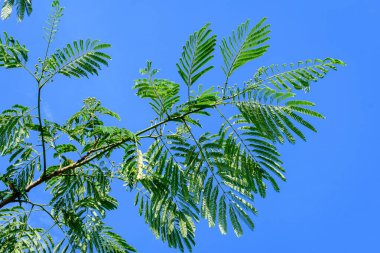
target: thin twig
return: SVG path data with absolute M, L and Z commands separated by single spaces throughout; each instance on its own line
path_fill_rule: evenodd
M 46 150 L 45 143 L 43 126 L 41 112 L 41 91 L 42 87 L 39 87 L 38 90 L 38 107 L 37 105 L 38 112 L 39 130 L 41 134 L 41 138 L 43 153 L 42 152 L 43 160 L 43 172 L 42 176 L 44 176 L 46 173 L 46 166 L 47 168 L 46 159 Z

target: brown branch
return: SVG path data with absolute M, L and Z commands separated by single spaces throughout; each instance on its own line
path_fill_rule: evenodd
M 28 192 L 32 190 L 32 189 L 54 177 L 60 176 L 64 173 L 84 165 L 111 150 L 119 146 L 128 141 L 134 141 L 130 138 L 125 138 L 114 143 L 101 147 L 92 149 L 85 154 L 85 155 L 75 162 L 50 173 L 50 174 L 43 173 L 41 177 L 24 188 L 24 192 Z M 156 129 L 157 127 L 172 121 L 185 121 L 185 117 L 189 115 L 206 109 L 211 109 L 208 107 L 204 108 L 198 108 L 176 116 L 171 116 L 155 124 L 136 133 L 135 136 L 137 137 L 149 131 Z M 6 198 L 0 202 L 0 209 L 8 204 L 14 202 L 18 197 L 22 197 L 20 191 L 15 191 Z M 221 103 L 219 101 L 214 104 Z
M 59 176 L 66 172 L 86 164 L 107 152 L 129 140 L 128 139 L 100 148 L 91 150 L 78 160 L 76 162 L 61 168 L 46 175 L 46 174 L 42 175 L 40 178 L 26 186 L 24 190 L 26 192 L 28 192 L 37 186 L 47 181 L 52 178 Z M 21 193 L 18 191 L 13 191 L 12 194 L 0 202 L 0 209 L 10 203 L 14 202 L 17 198 L 21 196 Z

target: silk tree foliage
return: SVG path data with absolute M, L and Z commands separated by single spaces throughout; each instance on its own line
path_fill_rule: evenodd
M 19 21 L 22 21 L 26 13 L 29 16 L 32 12 L 32 0 L 3 0 L 3 2 L 1 12 L 1 19 L 6 19 L 10 17 L 13 10 L 14 9 L 16 9 L 17 17 Z
M 0 113 L 0 155 L 9 162 L 0 169 L 0 252 L 135 252 L 134 248 L 103 222 L 108 211 L 117 209 L 118 201 L 110 195 L 112 182 L 123 181 L 126 190 L 134 194 L 138 214 L 143 217 L 155 236 L 180 251 L 191 250 L 195 244 L 197 222 L 206 218 L 210 227 L 218 227 L 221 233 L 233 232 L 238 236 L 243 235 L 243 228 L 254 229 L 253 218 L 257 213 L 254 203 L 255 197 L 265 197 L 269 188 L 279 191 L 278 181 L 285 181 L 285 173 L 277 146 L 288 142 L 295 143 L 297 139 L 306 140 L 304 131 L 316 131 L 308 119 L 324 117 L 314 109 L 315 103 L 295 98 L 299 92 L 309 92 L 313 84 L 345 63 L 333 58 L 299 61 L 295 64 L 275 64 L 259 68 L 246 83 L 231 86 L 228 79 L 238 72 L 239 67 L 263 55 L 269 47 L 269 26 L 264 18 L 252 27 L 248 21 L 239 26 L 229 37 L 222 39 L 219 47 L 224 61 L 222 65 L 226 80 L 220 87 L 203 90 L 198 81 L 214 67 L 211 63 L 217 43 L 216 37 L 208 24 L 190 36 L 177 65 L 181 83 L 159 78 L 150 61 L 141 71 L 142 77 L 134 82 L 137 96 L 148 101 L 156 116 L 146 128 L 136 132 L 123 128 L 105 125 L 104 118 L 110 117 L 120 120 L 119 116 L 106 108 L 95 98 L 86 98 L 82 108 L 62 124 L 46 120 L 40 112 L 42 89 L 60 76 L 80 78 L 96 75 L 111 59 L 107 52 L 110 45 L 96 40 L 80 40 L 69 43 L 63 48 L 50 52 L 63 11 L 58 1 L 52 1 L 53 13 L 49 18 L 45 36 L 47 47 L 44 57 L 40 58 L 34 70 L 30 70 L 27 47 L 5 32 L 0 39 L 0 67 L 24 69 L 36 81 L 37 108 L 31 108 L 18 104 Z M 16 4 L 19 20 L 31 12 L 31 1 L 17 1 L 5 0 L 1 16 L 6 19 Z M 51 227 L 38 227 L 30 220 L 42 214 L 50 218 Z M 222 121 L 219 131 L 207 132 L 207 125 L 217 121 L 215 117 Z M 49 198 L 38 199 L 28 195 L 37 190 L 49 192 Z M 122 151 L 123 157 L 117 161 L 117 155 Z

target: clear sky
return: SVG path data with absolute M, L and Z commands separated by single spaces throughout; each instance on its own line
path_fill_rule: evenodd
M 58 78 L 43 91 L 43 113 L 47 118 L 61 122 L 81 107 L 82 100 L 87 97 L 96 97 L 102 101 L 103 105 L 119 113 L 123 119 L 119 124 L 135 131 L 148 125 L 152 115 L 147 105 L 135 96 L 131 88 L 146 60 L 152 60 L 155 67 L 161 70 L 160 77 L 180 82 L 175 66 L 184 43 L 190 34 L 208 22 L 220 40 L 248 18 L 254 23 L 267 16 L 272 31 L 269 51 L 261 58 L 237 71 L 233 82 L 239 83 L 250 78 L 258 67 L 272 63 L 285 63 L 312 58 L 336 57 L 344 60 L 348 66 L 330 74 L 313 86 L 308 98 L 317 103 L 319 109 L 328 119 L 316 122 L 317 134 L 307 134 L 308 141 L 281 147 L 282 156 L 287 172 L 287 183 L 281 184 L 281 193 L 269 193 L 265 200 L 257 199 L 256 206 L 260 213 L 254 220 L 257 228 L 252 232 L 248 231 L 240 238 L 236 238 L 232 232 L 226 236 L 220 235 L 218 229 L 209 229 L 203 220 L 197 230 L 195 253 L 216 252 L 258 252 L 262 253 L 283 252 L 302 253 L 379 252 L 380 205 L 379 198 L 380 167 L 377 161 L 380 154 L 378 128 L 380 120 L 378 96 L 380 92 L 378 75 L 380 54 L 380 2 L 375 0 L 265 1 L 253 1 L 226 0 L 210 1 L 126 0 L 122 1 L 62 0 L 61 4 L 66 7 L 64 16 L 53 48 L 58 48 L 73 40 L 91 38 L 111 43 L 113 47 L 109 52 L 113 58 L 109 68 L 104 69 L 99 76 L 84 80 Z M 142 253 L 158 252 L 165 253 L 176 252 L 155 238 L 133 205 L 133 196 L 115 185 L 114 194 L 119 199 L 120 209 L 109 214 L 107 221 L 134 246 Z M 42 27 L 50 10 L 49 1 L 33 1 L 34 9 L 32 16 L 21 23 L 17 23 L 15 18 L 0 23 L 0 31 L 6 31 L 28 46 L 31 60 L 43 55 L 44 44 Z M 5 71 L 0 69 L 0 111 L 16 103 L 33 106 L 36 102 L 36 88 L 30 77 L 19 70 Z M 223 80 L 220 54 L 212 61 L 216 68 L 201 82 L 208 86 L 220 84 Z

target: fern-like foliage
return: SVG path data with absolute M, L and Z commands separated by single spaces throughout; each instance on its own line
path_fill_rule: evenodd
M 311 124 L 304 119 L 302 115 L 310 116 L 320 118 L 324 118 L 321 114 L 311 109 L 315 104 L 309 101 L 297 100 L 290 100 L 288 99 L 296 95 L 288 92 L 279 92 L 266 86 L 255 89 L 255 94 L 251 94 L 252 98 L 248 101 L 242 101 L 237 103 L 236 105 L 240 112 L 242 117 L 248 122 L 255 125 L 255 126 L 260 133 L 273 141 L 283 143 L 286 138 L 291 144 L 295 142 L 294 134 L 306 141 L 306 138 L 300 129 L 294 124 L 295 122 L 315 132 L 317 131 Z M 270 104 L 264 103 L 269 100 Z M 274 101 L 277 104 L 273 104 Z M 285 102 L 282 105 L 281 102 Z
M 196 223 L 203 217 L 210 227 L 218 227 L 222 235 L 231 230 L 240 237 L 246 228 L 254 230 L 255 202 L 256 197 L 267 197 L 269 188 L 279 192 L 282 181 L 286 181 L 284 168 L 277 145 L 306 139 L 305 129 L 317 132 L 309 118 L 324 118 L 309 100 L 296 98 L 298 91 L 309 91 L 311 84 L 325 77 L 328 72 L 344 65 L 342 61 L 332 58 L 309 60 L 292 64 L 273 65 L 259 68 L 251 80 L 243 84 L 228 85 L 228 80 L 238 68 L 264 54 L 268 50 L 269 28 L 264 19 L 250 29 L 248 21 L 239 26 L 230 37 L 222 40 L 220 47 L 224 63 L 223 69 L 226 79 L 223 90 L 198 85 L 198 91 L 192 90 L 199 79 L 214 67 L 210 65 L 217 39 L 207 24 L 191 35 L 183 48 L 182 56 L 176 66 L 188 95 L 180 93 L 181 85 L 167 79 L 157 78 L 157 71 L 148 60 L 146 67 L 139 72 L 145 76 L 135 81 L 134 89 L 140 98 L 147 99 L 155 114 L 146 128 L 135 132 L 113 125 L 106 125 L 112 120 L 120 120 L 119 115 L 105 107 L 95 98 L 86 98 L 82 107 L 62 124 L 46 120 L 41 113 L 41 90 L 59 74 L 69 77 L 87 77 L 97 75 L 102 66 L 107 66 L 111 57 L 103 51 L 111 46 L 96 40 L 77 40 L 49 56 L 49 50 L 55 37 L 63 10 L 58 0 L 52 2 L 53 12 L 49 18 L 45 36 L 47 43 L 45 54 L 33 74 L 27 67 L 28 50 L 16 40 L 6 34 L 0 38 L 0 68 L 24 68 L 35 79 L 38 88 L 36 113 L 28 107 L 16 105 L 0 114 L 0 154 L 8 164 L 0 168 L 0 252 L 135 252 L 134 248 L 103 222 L 108 212 L 118 208 L 118 200 L 111 196 L 111 184 L 120 179 L 127 190 L 134 194 L 138 214 L 143 217 L 153 234 L 171 247 L 190 252 L 195 244 Z M 4 0 L 1 18 L 8 18 L 14 6 L 18 6 L 19 19 L 31 11 L 31 1 Z M 51 227 L 44 230 L 30 226 L 31 217 L 42 214 L 49 218 Z M 34 203 L 29 193 L 42 184 L 48 195 L 44 204 Z M 207 132 L 207 121 L 214 126 Z
M 4 36 L 0 38 L 0 67 L 11 68 L 18 68 L 23 67 L 23 65 L 27 62 L 28 58 L 28 51 L 24 45 L 21 45 L 19 41 L 14 39 L 13 37 L 4 32 Z
M 69 228 L 65 239 L 61 240 L 54 248 L 54 252 L 96 252 L 107 253 L 136 252 L 136 250 L 132 247 L 122 238 L 105 225 L 101 218 L 95 215 L 95 213 L 86 211 L 81 208 L 76 208 L 73 210 L 62 210 L 62 216 L 65 221 L 65 225 Z
M 340 66 L 345 66 L 344 62 L 340 60 L 331 58 L 324 59 L 317 59 L 302 61 L 298 61 L 297 64 L 293 63 L 287 64 L 274 64 L 267 67 L 260 67 L 255 75 L 255 82 L 262 83 L 262 82 L 269 83 L 279 90 L 285 89 L 286 90 L 291 91 L 292 89 L 310 91 L 310 82 L 315 82 L 322 78 L 331 70 L 336 70 Z
M 227 79 L 226 82 L 227 84 L 229 78 L 236 69 L 250 61 L 251 61 L 263 55 L 267 50 L 270 46 L 263 44 L 269 39 L 268 35 L 270 31 L 269 29 L 269 25 L 264 25 L 265 19 L 264 17 L 260 22 L 256 24 L 253 28 L 249 29 L 249 20 L 239 26 L 232 34 L 228 39 L 223 39 L 220 48 L 224 61 L 224 65 L 222 68 L 224 72 Z
M 176 158 L 171 155 L 171 151 L 161 139 L 152 144 L 148 151 L 144 154 L 134 146 L 130 145 L 125 148 L 124 165 L 122 174 L 125 175 L 124 180 L 129 186 L 133 188 L 133 184 L 141 185 L 145 190 L 138 190 L 135 200 L 135 205 L 139 205 L 139 214 L 144 216 L 145 220 L 157 238 L 161 238 L 165 242 L 171 247 L 179 248 L 183 251 L 185 247 L 191 250 L 194 244 L 195 234 L 195 222 L 198 221 L 198 210 L 195 203 L 192 200 L 188 184 L 188 179 Z
M 204 134 L 197 140 L 193 139 L 198 149 L 198 158 L 205 174 L 203 178 L 202 190 L 202 195 L 200 199 L 201 209 L 201 215 L 208 220 L 209 227 L 214 227 L 217 223 L 222 234 L 227 233 L 227 219 L 229 218 L 234 231 L 237 236 L 241 236 L 243 232 L 240 221 L 245 222 L 252 230 L 254 226 L 253 221 L 249 217 L 245 210 L 249 210 L 255 214 L 254 206 L 244 199 L 252 199 L 253 195 L 247 190 L 247 186 L 244 182 L 244 175 L 250 174 L 250 179 L 254 173 L 248 163 L 243 164 L 239 167 L 240 163 L 238 153 L 234 152 L 227 146 L 225 142 L 220 139 L 219 135 Z M 240 201 L 235 200 L 241 195 L 245 197 Z
M 117 206 L 117 201 L 109 195 L 110 189 L 110 171 L 104 167 L 93 165 L 87 168 L 82 168 L 74 172 L 67 173 L 64 177 L 49 181 L 47 187 L 52 189 L 52 195 L 51 204 L 53 207 L 52 212 L 54 216 L 69 228 L 66 241 L 58 244 L 56 250 L 60 250 L 65 245 L 65 250 L 62 249 L 62 253 L 69 249 L 79 249 L 83 252 L 91 251 L 95 249 L 99 252 L 129 252 L 135 250 L 130 246 L 120 237 L 115 234 L 107 227 L 104 224 L 101 217 L 105 217 L 106 210 L 114 210 Z M 58 169 L 53 167 L 50 170 Z
M 26 252 L 52 252 L 53 246 L 54 245 L 52 237 L 48 234 L 44 233 L 44 229 L 40 228 L 34 228 L 28 224 L 28 216 L 26 211 L 23 207 L 15 206 L 14 207 L 1 209 L 0 212 L 0 252 L 15 252 L 19 253 Z
M 9 189 L 8 190 L 0 191 L 0 199 L 6 198 L 17 192 L 21 195 L 25 196 L 25 187 L 33 181 L 35 173 L 40 169 L 40 157 L 33 144 L 27 141 L 33 131 L 34 125 L 32 117 L 30 113 L 30 108 L 20 105 L 14 105 L 13 107 L 4 111 L 0 115 L 0 156 L 8 156 L 9 165 L 2 170 L 0 174 L 0 182 Z
M 94 237 L 97 241 L 96 244 L 100 246 L 97 247 L 99 253 L 123 253 L 136 252 L 136 249 L 131 246 L 119 235 L 111 231 L 111 227 L 103 226 L 102 230 L 98 231 L 96 235 L 99 235 Z
M 0 114 L 0 154 L 3 155 L 8 154 L 12 152 L 19 147 L 20 144 L 30 135 L 29 131 L 32 124 L 32 117 L 30 113 L 30 108 L 20 105 L 15 105 L 11 108 L 4 111 Z
M 191 87 L 200 77 L 213 68 L 213 66 L 204 66 L 214 57 L 212 54 L 214 50 L 216 43 L 216 36 L 211 34 L 212 31 L 208 28 L 210 24 L 207 24 L 198 31 L 191 35 L 189 39 L 183 48 L 182 56 L 179 61 L 176 65 L 179 73 L 182 79 L 187 86 Z
M 294 99 L 295 93 L 274 85 L 268 78 L 260 78 L 263 72 L 255 75 L 255 79 L 248 82 L 243 89 L 232 89 L 230 96 L 222 98 L 239 111 L 232 118 L 228 119 L 218 110 L 225 121 L 218 134 L 203 134 L 197 139 L 192 131 L 186 123 L 178 128 L 176 133 L 167 136 L 159 137 L 163 146 L 154 144 L 144 156 L 133 144 L 126 150 L 125 163 L 126 183 L 131 187 L 142 183 L 143 194 L 138 193 L 135 204 L 139 206 L 139 212 L 145 219 L 157 237 L 161 237 L 164 241 L 168 240 L 169 246 L 182 248 L 180 240 L 175 241 L 169 240 L 165 226 L 172 223 L 164 220 L 157 220 L 157 217 L 166 217 L 167 208 L 161 209 L 164 202 L 170 206 L 171 200 L 165 192 L 177 192 L 181 199 L 188 195 L 187 203 L 192 201 L 194 207 L 199 207 L 199 214 L 207 220 L 211 228 L 218 224 L 221 233 L 227 233 L 227 224 L 230 223 L 236 235 L 241 236 L 243 232 L 243 223 L 251 229 L 255 228 L 251 215 L 257 213 L 254 203 L 255 194 L 265 198 L 269 184 L 275 191 L 279 191 L 278 179 L 285 182 L 285 171 L 282 165 L 275 143 L 284 143 L 285 139 L 294 144 L 297 136 L 304 140 L 306 139 L 300 126 L 316 131 L 314 127 L 306 120 L 304 116 L 324 117 L 310 108 L 315 105 L 311 102 Z M 203 92 L 199 90 L 199 96 L 177 108 L 178 112 L 166 116 L 170 118 L 193 110 L 195 115 L 199 110 L 203 114 L 210 115 L 204 110 L 217 107 L 221 100 L 212 88 Z M 174 178 L 170 180 L 174 186 L 162 186 L 162 181 L 158 181 L 157 172 L 166 170 L 186 175 L 184 187 Z M 178 225 L 179 233 L 186 238 L 189 228 Z M 188 122 L 196 126 L 201 126 L 197 121 L 184 117 Z M 181 215 L 173 208 L 174 217 L 179 220 Z M 161 164 L 165 165 L 164 170 L 157 166 L 157 160 Z M 328 60 L 338 64 L 342 62 L 332 59 Z M 146 97 L 154 98 L 155 92 Z M 156 112 L 162 119 L 162 113 Z M 152 208 L 156 214 L 152 216 Z M 171 178 L 168 174 L 165 178 Z M 149 158 L 153 154 L 153 159 Z M 172 94 L 167 93 L 168 97 Z
M 44 28 L 45 32 L 45 37 L 44 35 L 45 40 L 49 43 L 51 43 L 54 39 L 58 30 L 59 21 L 63 15 L 63 12 L 64 8 L 60 6 L 60 2 L 58 0 L 54 0 L 52 3 L 53 11 L 49 16 L 47 23 L 48 26 Z
M 192 100 L 185 103 L 178 107 L 177 109 L 182 112 L 188 112 L 193 110 L 197 111 L 193 113 L 205 114 L 203 115 L 210 115 L 206 112 L 202 110 L 209 108 L 213 108 L 215 104 L 219 99 L 218 92 L 215 91 L 213 87 L 209 88 L 210 89 L 203 90 L 202 85 L 199 85 L 198 90 L 198 94 L 192 98 Z
M 67 44 L 67 46 L 62 49 L 58 49 L 46 62 L 48 73 L 47 80 L 50 80 L 56 73 L 64 75 L 68 77 L 78 77 L 76 78 L 85 77 L 89 78 L 89 75 L 98 75 L 98 70 L 100 70 L 102 65 L 108 66 L 108 61 L 112 58 L 107 54 L 101 51 L 111 46 L 109 44 L 101 43 L 97 40 L 91 40 L 89 39 L 85 41 L 83 40 L 75 41 L 71 44 Z
M 5 19 L 9 18 L 12 12 L 14 7 L 16 7 L 17 15 L 19 21 L 21 21 L 24 19 L 25 13 L 29 16 L 32 12 L 32 0 L 4 0 L 3 7 L 2 5 L 1 12 L 1 19 Z
M 114 138 L 118 138 L 119 134 L 116 133 L 123 131 L 121 130 L 112 129 L 112 127 L 105 127 L 100 117 L 107 116 L 116 119 L 120 120 L 119 115 L 112 111 L 104 107 L 97 99 L 93 98 L 88 98 L 83 101 L 84 105 L 80 110 L 69 118 L 64 126 L 62 126 L 62 131 L 69 135 L 71 139 L 75 140 L 75 141 L 84 146 L 83 153 L 89 150 L 95 143 L 96 138 L 96 145 L 101 145 L 103 141 L 107 141 L 108 137 Z M 125 134 L 132 138 L 133 138 L 130 132 L 125 132 Z
M 137 91 L 137 95 L 142 98 L 147 98 L 151 100 L 150 104 L 155 113 L 162 118 L 165 114 L 168 115 L 172 111 L 173 105 L 179 101 L 179 85 L 171 81 L 164 79 L 155 79 L 154 77 L 158 70 L 152 68 L 152 63 L 148 60 L 146 68 L 140 71 L 143 74 L 148 76 L 148 78 L 140 79 L 136 80 L 134 87 Z
M 41 170 L 41 162 L 40 157 L 37 152 L 33 147 L 29 146 L 24 146 L 26 147 L 21 148 L 14 153 L 13 156 L 21 151 L 21 152 L 17 160 L 15 160 L 13 164 L 6 168 L 6 173 L 1 177 L 3 177 L 2 181 L 10 186 L 21 194 L 27 194 L 23 191 L 29 184 L 33 182 L 35 174 Z M 12 162 L 12 160 L 9 161 Z

